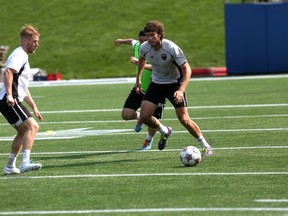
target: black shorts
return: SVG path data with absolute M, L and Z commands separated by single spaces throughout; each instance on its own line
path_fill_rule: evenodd
M 158 84 L 151 82 L 143 99 L 151 102 L 157 105 L 167 98 L 172 104 L 175 107 L 173 108 L 185 107 L 189 106 L 187 104 L 186 94 L 184 91 L 183 97 L 184 95 L 183 101 L 180 103 L 176 104 L 174 100 L 174 93 L 179 89 L 180 85 L 180 83 L 162 84 Z
M 20 102 L 16 103 L 13 107 L 8 106 L 6 102 L 6 97 L 4 96 L 5 97 L 1 100 L 0 101 L 0 111 L 5 118 L 6 118 L 10 125 L 14 126 L 12 127 L 17 127 L 27 119 L 32 116 L 31 114 L 25 106 Z
M 126 100 L 124 104 L 123 108 L 127 108 L 135 110 L 135 111 L 141 107 L 141 104 L 143 99 L 145 95 L 144 91 L 139 94 L 135 91 L 135 86 L 131 91 Z M 162 118 L 162 114 L 165 106 L 165 98 L 164 100 L 156 104 L 158 105 L 158 106 L 153 115 L 155 117 L 158 119 L 160 119 Z

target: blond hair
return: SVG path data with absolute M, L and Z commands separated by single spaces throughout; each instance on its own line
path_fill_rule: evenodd
M 39 38 L 40 34 L 36 28 L 35 28 L 30 24 L 25 24 L 21 29 L 20 33 L 20 37 L 23 38 L 30 39 L 34 36 L 38 36 Z

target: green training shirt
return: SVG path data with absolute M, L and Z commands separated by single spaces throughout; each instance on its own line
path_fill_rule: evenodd
M 149 85 L 151 81 L 152 72 L 150 70 L 144 69 L 141 77 L 141 89 L 145 92 L 146 92 Z M 138 41 L 134 46 L 134 57 L 138 59 L 139 59 L 139 52 L 140 42 Z M 136 75 L 138 71 L 138 68 L 136 65 Z

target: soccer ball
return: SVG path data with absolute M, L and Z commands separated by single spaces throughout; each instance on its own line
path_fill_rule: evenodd
M 181 161 L 183 165 L 188 166 L 195 166 L 200 163 L 201 159 L 201 153 L 198 148 L 197 148 L 193 146 L 187 146 L 181 150 L 180 155 L 180 161 Z

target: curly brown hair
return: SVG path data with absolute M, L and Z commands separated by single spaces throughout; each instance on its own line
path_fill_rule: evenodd
M 155 32 L 160 35 L 161 41 L 164 37 L 164 25 L 160 22 L 156 20 L 152 20 L 154 21 L 149 21 L 144 28 L 145 33 L 150 32 Z

